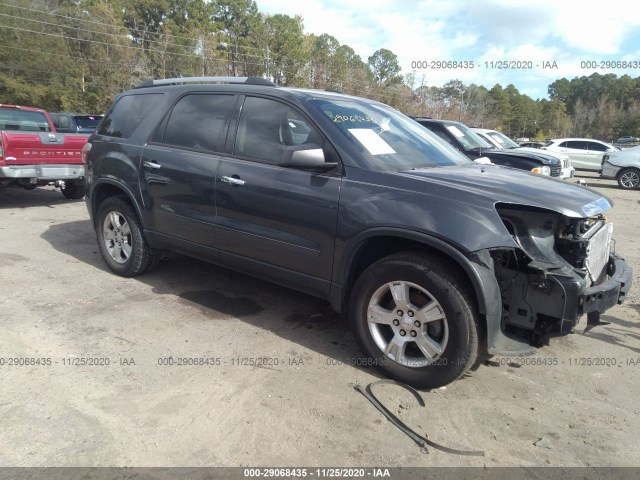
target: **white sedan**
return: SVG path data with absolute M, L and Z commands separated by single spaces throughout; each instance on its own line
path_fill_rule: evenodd
M 620 187 L 624 189 L 636 189 L 640 187 L 640 146 L 636 146 L 620 151 L 604 154 L 601 169 L 601 177 L 615 179 L 617 180 Z
M 581 138 L 561 138 L 549 140 L 541 150 L 559 152 L 568 155 L 570 158 L 573 166 L 577 169 L 598 171 L 601 167 L 602 160 L 604 153 L 613 152 L 619 149 L 610 144 L 596 140 Z

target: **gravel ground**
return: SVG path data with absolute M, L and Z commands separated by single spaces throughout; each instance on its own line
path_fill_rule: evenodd
M 360 356 L 343 321 L 320 300 L 188 258 L 178 256 L 147 275 L 125 280 L 108 272 L 99 254 L 83 201 L 68 201 L 50 187 L 32 191 L 0 190 L 0 277 L 4 294 L 0 298 L 2 378 L 0 389 L 0 465 L 5 466 L 578 466 L 640 466 L 639 434 L 640 304 L 638 273 L 627 302 L 602 317 L 607 324 L 589 329 L 584 319 L 574 334 L 552 340 L 534 356 L 518 362 L 499 357 L 446 388 L 421 392 L 427 407 L 420 407 L 409 393 L 395 386 L 381 386 L 376 392 L 401 419 L 436 442 L 454 448 L 485 451 L 484 457 L 461 456 L 432 449 L 427 456 L 352 388 L 380 378 L 375 371 L 349 361 Z M 585 175 L 584 180 L 616 202 L 611 212 L 617 249 L 640 274 L 640 227 L 635 224 L 640 193 L 619 190 L 614 182 Z M 41 365 L 9 365 L 11 358 L 39 358 Z M 190 365 L 194 359 L 209 359 L 209 365 Z M 253 358 L 265 359 L 258 365 L 250 365 Z

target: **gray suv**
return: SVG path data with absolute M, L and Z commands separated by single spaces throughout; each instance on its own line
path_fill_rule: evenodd
M 388 376 L 417 387 L 434 388 L 458 379 L 485 354 L 523 354 L 542 344 L 551 333 L 567 334 L 584 314 L 595 316 L 624 300 L 633 274 L 624 260 L 613 252 L 612 226 L 603 215 L 611 206 L 610 200 L 591 190 L 522 171 L 475 163 L 411 119 L 381 103 L 332 92 L 278 87 L 262 78 L 207 78 L 152 80 L 119 95 L 85 149 L 87 204 L 102 256 L 113 273 L 128 277 L 145 273 L 167 251 L 175 251 L 278 283 L 328 300 L 336 311 L 346 313 L 364 355 Z

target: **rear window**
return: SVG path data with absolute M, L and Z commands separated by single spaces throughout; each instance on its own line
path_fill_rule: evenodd
M 593 142 L 584 142 L 588 144 L 588 148 L 590 151 L 594 151 L 603 152 L 607 151 L 607 146 L 604 145 L 599 143 Z
M 103 117 L 104 116 L 100 115 L 88 116 L 90 115 L 84 116 L 77 115 L 73 117 L 77 125 L 82 128 L 96 128 L 99 124 Z
M 125 138 L 130 137 L 149 112 L 153 106 L 157 104 L 163 94 L 157 93 L 153 94 L 133 94 L 120 97 L 106 118 L 99 126 L 98 134 L 112 137 Z
M 28 131 L 35 132 L 51 132 L 51 127 L 46 117 L 43 113 L 34 111 L 23 110 L 15 108 L 0 108 L 0 130 Z

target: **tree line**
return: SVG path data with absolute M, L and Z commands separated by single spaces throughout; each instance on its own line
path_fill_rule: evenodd
M 519 92 L 514 85 L 486 87 L 453 80 L 441 87 L 426 87 L 427 78 L 419 78 L 414 71 L 402 77 L 397 55 L 383 47 L 364 60 L 350 47 L 328 34 L 317 35 L 305 33 L 301 16 L 271 15 L 260 12 L 254 0 L 14 0 L 0 0 L 0 102 L 37 106 L 52 110 L 98 113 L 108 108 L 115 94 L 149 79 L 188 76 L 259 76 L 271 79 L 280 85 L 335 90 L 384 102 L 410 115 L 459 120 L 470 125 L 499 129 L 512 137 L 547 138 L 557 136 L 586 136 L 610 140 L 622 135 L 640 134 L 640 78 L 610 74 L 557 80 L 548 86 L 549 99 L 535 100 Z

